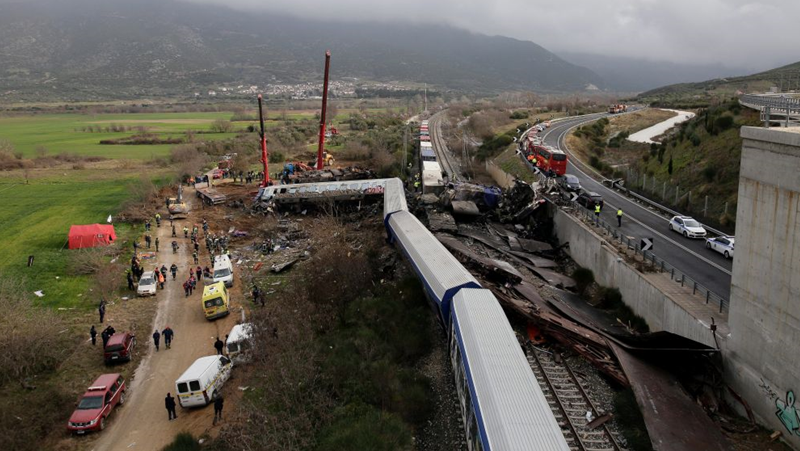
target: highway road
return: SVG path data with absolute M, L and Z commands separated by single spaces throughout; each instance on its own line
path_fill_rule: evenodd
M 616 224 L 616 210 L 621 207 L 623 211 L 623 224 L 620 230 L 627 236 L 639 242 L 643 238 L 654 238 L 654 252 L 658 256 L 726 300 L 730 299 L 732 260 L 727 260 L 720 254 L 705 248 L 705 240 L 696 240 L 685 238 L 677 233 L 668 230 L 669 218 L 642 205 L 615 190 L 609 188 L 588 175 L 590 169 L 576 160 L 563 143 L 571 128 L 609 115 L 603 113 L 574 118 L 556 122 L 542 134 L 545 144 L 565 150 L 569 155 L 569 162 L 567 172 L 578 177 L 584 189 L 601 194 L 605 203 L 601 216 L 607 223 Z

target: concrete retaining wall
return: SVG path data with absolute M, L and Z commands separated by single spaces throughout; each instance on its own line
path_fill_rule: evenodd
M 678 302 L 671 298 L 662 285 L 669 281 L 668 277 L 662 274 L 643 274 L 624 260 L 614 247 L 609 245 L 606 240 L 580 221 L 557 208 L 554 213 L 554 230 L 560 243 L 569 242 L 568 253 L 577 264 L 592 270 L 597 283 L 604 286 L 618 288 L 622 295 L 623 301 L 638 315 L 644 318 L 652 331 L 668 331 L 694 340 L 712 347 L 716 347 L 708 325 L 698 320 Z M 665 281 L 656 280 L 657 276 Z

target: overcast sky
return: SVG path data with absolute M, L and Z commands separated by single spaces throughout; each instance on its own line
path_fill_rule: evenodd
M 635 57 L 686 63 L 720 63 L 727 66 L 757 70 L 770 68 L 800 60 L 800 0 L 770 0 L 760 1 L 734 0 L 509 0 L 294 0 L 277 2 L 266 0 L 183 0 L 226 5 L 234 8 L 270 10 L 308 18 L 350 20 L 372 20 L 446 23 L 484 34 L 501 35 L 535 42 L 552 51 L 582 52 Z

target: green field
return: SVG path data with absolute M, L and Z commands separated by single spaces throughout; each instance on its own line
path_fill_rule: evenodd
M 41 114 L 18 116 L 0 116 L 0 140 L 6 140 L 12 143 L 15 150 L 28 158 L 37 157 L 37 148 L 45 148 L 48 154 L 68 153 L 117 159 L 143 160 L 167 155 L 174 145 L 168 144 L 146 145 L 100 145 L 101 140 L 124 138 L 135 135 L 138 131 L 111 132 L 85 131 L 85 127 L 109 127 L 113 125 L 131 127 L 142 127 L 161 138 L 184 138 L 188 130 L 204 132 L 209 131 L 212 123 L 217 119 L 229 120 L 234 114 L 229 111 L 217 112 L 165 113 L 97 114 Z M 286 111 L 285 119 L 295 121 L 314 118 L 315 111 Z M 195 140 L 219 140 L 234 137 L 237 133 L 203 133 L 195 136 Z M 275 111 L 268 111 L 268 119 L 265 124 L 267 128 L 279 126 L 284 115 Z M 359 110 L 351 109 L 341 109 L 335 119 L 337 123 L 346 120 L 349 114 Z M 257 122 L 252 121 L 233 122 L 235 130 L 240 131 Z M 393 108 L 368 109 L 368 113 L 392 112 Z M 247 113 L 253 116 L 255 111 Z
M 37 147 L 42 146 L 50 153 L 66 152 L 90 156 L 98 156 L 115 159 L 146 159 L 156 156 L 166 156 L 173 145 L 100 145 L 101 140 L 120 138 L 135 135 L 137 131 L 115 132 L 85 132 L 84 127 L 109 127 L 113 124 L 132 127 L 145 127 L 147 132 L 156 134 L 162 138 L 183 138 L 187 130 L 208 131 L 212 123 L 218 119 L 231 119 L 232 112 L 216 112 L 214 113 L 159 113 L 86 115 L 80 114 L 52 114 L 0 117 L 0 138 L 11 142 L 17 151 L 28 157 L 35 157 Z M 235 133 L 198 134 L 196 139 L 217 140 L 235 136 Z M 233 124 L 236 129 L 244 128 L 249 124 L 245 122 L 238 122 Z
M 98 300 L 91 297 L 88 277 L 68 275 L 67 270 L 71 252 L 66 247 L 68 231 L 72 224 L 105 223 L 107 216 L 116 214 L 121 204 L 129 195 L 129 184 L 139 180 L 131 173 L 120 175 L 118 179 L 110 179 L 90 170 L 68 172 L 66 177 L 50 177 L 31 180 L 29 185 L 21 178 L 3 177 L 0 181 L 0 193 L 4 200 L 4 213 L 0 219 L 0 272 L 5 276 L 20 280 L 31 293 L 43 289 L 45 296 L 38 299 L 45 305 L 56 307 L 94 307 Z M 119 241 L 133 232 L 130 226 L 115 224 Z M 35 262 L 32 268 L 27 267 L 28 255 L 35 255 Z

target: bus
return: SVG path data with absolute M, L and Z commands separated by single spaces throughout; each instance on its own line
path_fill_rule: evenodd
M 551 170 L 558 176 L 562 176 L 566 173 L 567 165 L 567 156 L 563 151 L 549 147 L 539 146 L 534 146 L 536 158 L 536 166 L 545 173 Z

